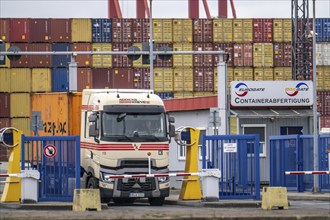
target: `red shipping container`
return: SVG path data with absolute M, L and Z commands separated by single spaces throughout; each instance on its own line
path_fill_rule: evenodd
M 16 61 L 10 61 L 10 66 L 15 68 L 16 67 L 30 67 L 30 56 L 26 55 L 21 55 L 20 59 Z M 27 43 L 11 43 L 11 46 L 15 46 L 19 48 L 20 48 L 21 51 L 29 51 L 29 44 Z
M 193 42 L 213 42 L 213 20 L 211 19 L 194 19 L 193 22 Z
M 153 66 L 158 67 L 172 67 L 173 65 L 173 57 L 172 55 L 170 59 L 165 61 L 166 60 L 161 60 L 158 55 L 156 59 L 157 60 L 156 64 Z M 173 44 L 171 43 L 158 43 L 157 42 L 156 47 L 157 52 L 162 46 L 167 46 L 173 49 Z
M 150 25 L 150 20 L 148 19 L 133 19 L 132 24 L 132 32 L 133 42 L 136 43 L 147 42 L 149 41 Z
M 5 42 L 10 42 L 10 19 L 8 18 L 0 18 L 0 40 L 4 41 Z
M 194 92 L 213 92 L 214 90 L 214 69 L 213 67 L 207 68 L 200 67 L 196 67 L 195 69 L 194 67 L 193 86 Z
M 80 93 L 83 89 L 89 89 L 93 88 L 93 80 L 92 69 L 90 68 L 78 68 L 77 71 L 77 88 Z
M 50 42 L 51 30 L 51 20 L 49 19 L 30 19 L 30 26 L 29 24 L 30 30 L 30 42 Z
M 132 89 L 134 88 L 134 84 L 133 69 L 129 68 L 114 68 L 112 72 L 112 88 L 119 89 Z
M 228 53 L 229 55 L 228 61 L 227 64 L 228 67 L 232 67 L 233 65 L 233 44 L 231 43 L 214 43 L 213 47 L 215 51 L 224 51 Z M 214 66 L 216 67 L 219 61 L 219 55 L 214 55 Z
M 196 67 L 213 67 L 213 55 L 209 54 L 204 55 L 200 54 L 201 55 L 193 55 L 193 65 Z M 194 43 L 193 46 L 194 51 L 213 51 L 213 44 L 211 43 Z
M 10 21 L 10 41 L 13 42 L 29 42 L 30 38 L 29 27 L 29 19 L 25 18 L 12 18 Z
M 113 19 L 112 23 L 113 27 L 113 36 L 112 41 L 115 42 L 125 43 L 128 42 L 132 42 L 133 36 L 132 37 L 133 29 L 133 19 Z
M 317 97 L 318 111 L 320 114 L 321 115 L 325 115 L 330 116 L 330 91 L 317 91 Z
M 0 118 L 5 117 L 3 118 L 10 117 L 10 94 L 8 93 L 0 93 Z
M 69 19 L 51 19 L 51 42 L 71 42 L 71 20 Z
M 234 62 L 234 66 L 237 67 L 246 66 L 244 67 L 252 66 L 253 64 L 253 44 L 249 43 L 240 44 L 236 43 L 235 45 L 234 43 L 234 53 L 233 58 Z
M 85 54 L 87 55 L 77 55 L 76 60 L 78 67 L 91 67 L 92 65 L 92 56 L 89 54 Z M 92 44 L 90 43 L 73 43 L 72 46 L 72 51 L 92 51 Z
M 51 55 L 29 55 L 29 67 L 51 67 Z M 29 51 L 31 51 L 44 52 L 44 51 L 48 52 L 52 51 L 52 47 L 51 44 L 47 43 L 32 43 L 34 44 L 29 44 Z
M 134 84 L 134 88 L 137 89 L 149 89 L 150 87 L 150 68 L 134 68 L 133 70 Z
M 132 67 L 132 61 L 129 59 L 128 59 L 127 55 L 112 55 L 112 66 L 115 67 Z M 121 51 L 128 51 L 128 48 L 133 45 L 130 43 L 113 43 L 112 46 L 112 51 L 116 52 Z
M 108 68 L 98 68 L 92 70 L 93 80 L 93 88 L 96 89 L 101 89 L 108 88 L 106 89 L 112 88 L 112 69 Z
M 256 42 L 272 42 L 273 40 L 273 20 L 271 19 L 253 19 L 253 41 Z
M 274 43 L 274 57 L 273 55 L 274 61 L 274 66 L 277 67 L 291 67 L 292 65 L 292 48 L 291 43 Z
M 321 116 L 320 119 L 320 128 L 330 128 L 330 116 Z

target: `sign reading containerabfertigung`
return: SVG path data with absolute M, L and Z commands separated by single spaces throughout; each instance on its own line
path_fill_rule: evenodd
M 313 105 L 313 81 L 232 81 L 231 84 L 231 105 L 239 107 L 250 106 L 309 106 Z

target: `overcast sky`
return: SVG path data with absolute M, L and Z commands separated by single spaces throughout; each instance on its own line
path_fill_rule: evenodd
M 15 17 L 42 18 L 107 18 L 107 0 L 0 0 L 0 17 L 4 18 L 7 17 L 11 18 Z M 291 18 L 291 0 L 234 0 L 236 10 L 237 18 Z M 153 0 L 153 18 L 188 18 L 188 0 Z M 330 18 L 330 0 L 316 0 L 316 18 Z M 122 15 L 126 18 L 134 18 L 136 14 L 135 9 L 135 0 L 119 0 L 121 5 Z M 208 0 L 211 16 L 216 17 L 217 15 L 217 0 Z M 200 1 L 200 17 L 205 19 L 205 10 L 201 0 Z M 230 4 L 228 0 L 228 17 L 232 17 Z M 312 17 L 312 0 L 309 0 L 310 8 L 310 17 Z M 303 0 L 299 0 L 300 4 Z

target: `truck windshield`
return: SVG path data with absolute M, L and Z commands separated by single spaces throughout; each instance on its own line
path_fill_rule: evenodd
M 144 142 L 152 142 L 167 141 L 167 135 L 166 126 L 165 113 L 153 113 L 155 114 L 147 113 L 116 113 L 102 112 L 102 135 L 101 140 L 108 141 L 118 141 L 137 142 L 135 141 Z

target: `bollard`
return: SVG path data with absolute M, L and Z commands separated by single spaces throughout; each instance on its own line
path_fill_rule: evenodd
M 278 207 L 280 209 L 288 209 L 288 205 L 287 190 L 285 187 L 265 187 L 263 188 L 262 199 L 262 209 L 266 210 L 270 210 L 274 207 Z
M 100 193 L 99 189 L 75 189 L 74 192 L 74 197 L 72 210 L 75 211 L 101 211 L 101 204 Z
M 219 201 L 219 180 L 221 176 L 220 170 L 218 169 L 203 169 L 201 173 L 202 183 L 202 199 L 205 201 Z

